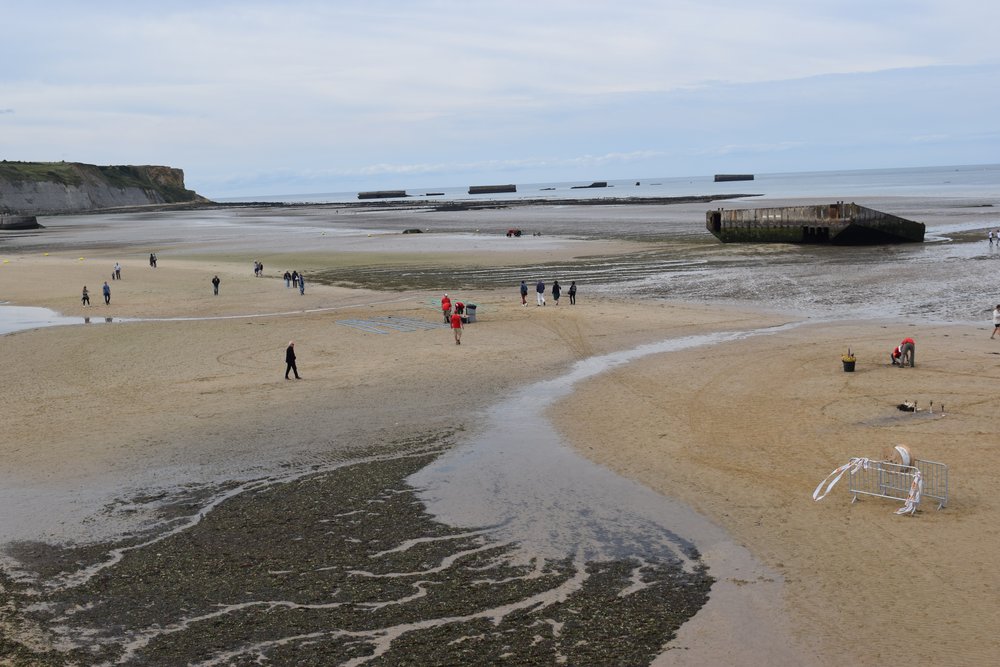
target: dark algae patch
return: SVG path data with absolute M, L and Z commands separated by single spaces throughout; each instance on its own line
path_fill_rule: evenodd
M 646 665 L 705 602 L 712 582 L 700 560 L 687 569 L 669 552 L 659 562 L 644 557 L 582 563 L 573 553 L 561 559 L 537 558 L 516 542 L 499 541 L 487 527 L 472 529 L 450 527 L 431 517 L 405 480 L 441 453 L 424 451 L 368 460 L 285 479 L 245 485 L 178 530 L 175 516 L 158 536 L 132 536 L 130 543 L 75 547 L 16 545 L 7 555 L 21 557 L 22 577 L 3 579 L 0 603 L 0 660 L 16 665 L 200 665 L 469 665 L 506 664 Z

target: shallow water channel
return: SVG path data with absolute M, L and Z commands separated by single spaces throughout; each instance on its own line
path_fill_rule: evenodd
M 715 525 L 685 506 L 589 461 L 567 446 L 544 414 L 569 396 L 576 384 L 619 366 L 653 355 L 776 333 L 799 325 L 794 323 L 751 331 L 714 333 L 666 340 L 577 362 L 567 374 L 527 386 L 490 409 L 483 417 L 485 423 L 473 439 L 454 448 L 409 478 L 431 515 L 455 527 L 491 525 L 493 536 L 516 543 L 527 557 L 563 558 L 571 555 L 578 564 L 624 560 L 673 561 L 688 570 L 705 564 L 714 581 L 708 613 L 711 640 L 683 631 L 671 648 L 685 648 L 683 659 L 675 652 L 665 664 L 705 664 L 722 658 L 731 664 L 750 664 L 764 657 L 771 664 L 798 664 L 789 645 L 774 640 L 785 631 L 774 614 L 781 607 L 778 575 L 766 569 Z

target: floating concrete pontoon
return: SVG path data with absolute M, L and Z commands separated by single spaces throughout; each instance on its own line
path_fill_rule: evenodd
M 358 199 L 371 199 L 394 198 L 407 197 L 406 190 L 391 190 L 389 191 L 373 191 L 359 192 L 357 196 Z
M 869 245 L 920 242 L 924 241 L 925 225 L 920 223 L 852 203 L 837 202 L 833 204 L 821 205 L 729 210 L 719 209 L 706 212 L 706 228 L 723 242 L 754 242 L 847 245 Z
M 507 193 L 512 193 L 516 192 L 516 185 L 512 184 L 505 185 L 496 185 L 474 186 L 470 186 L 468 190 L 468 194 L 484 194 Z
M 27 230 L 44 228 L 38 222 L 36 216 L 18 215 L 4 214 L 0 213 L 0 230 Z

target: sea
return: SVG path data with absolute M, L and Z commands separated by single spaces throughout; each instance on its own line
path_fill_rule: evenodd
M 888 196 L 953 197 L 979 197 L 996 196 L 1000 190 L 1000 164 L 945 166 L 752 174 L 753 181 L 714 182 L 714 175 L 561 182 L 525 183 L 502 182 L 472 183 L 466 186 L 377 188 L 386 191 L 404 191 L 407 198 L 428 199 L 434 201 L 498 200 L 502 201 L 532 199 L 553 200 L 569 198 L 591 199 L 612 197 L 649 198 L 721 194 L 737 192 L 759 193 L 769 198 Z M 321 193 L 263 195 L 217 198 L 218 202 L 321 203 L 339 203 L 358 202 L 358 190 Z M 515 185 L 515 192 L 470 196 L 468 189 L 475 185 Z M 595 183 L 604 183 L 606 187 L 587 187 Z

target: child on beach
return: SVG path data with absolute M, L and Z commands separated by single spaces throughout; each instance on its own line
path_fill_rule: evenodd
M 992 319 L 994 328 L 991 338 L 992 340 L 1000 330 L 1000 304 L 998 304 L 993 311 L 992 315 Z
M 82 296 L 81 301 L 83 306 L 87 307 L 90 306 L 90 301 L 88 289 L 86 286 L 83 286 L 82 292 Z

